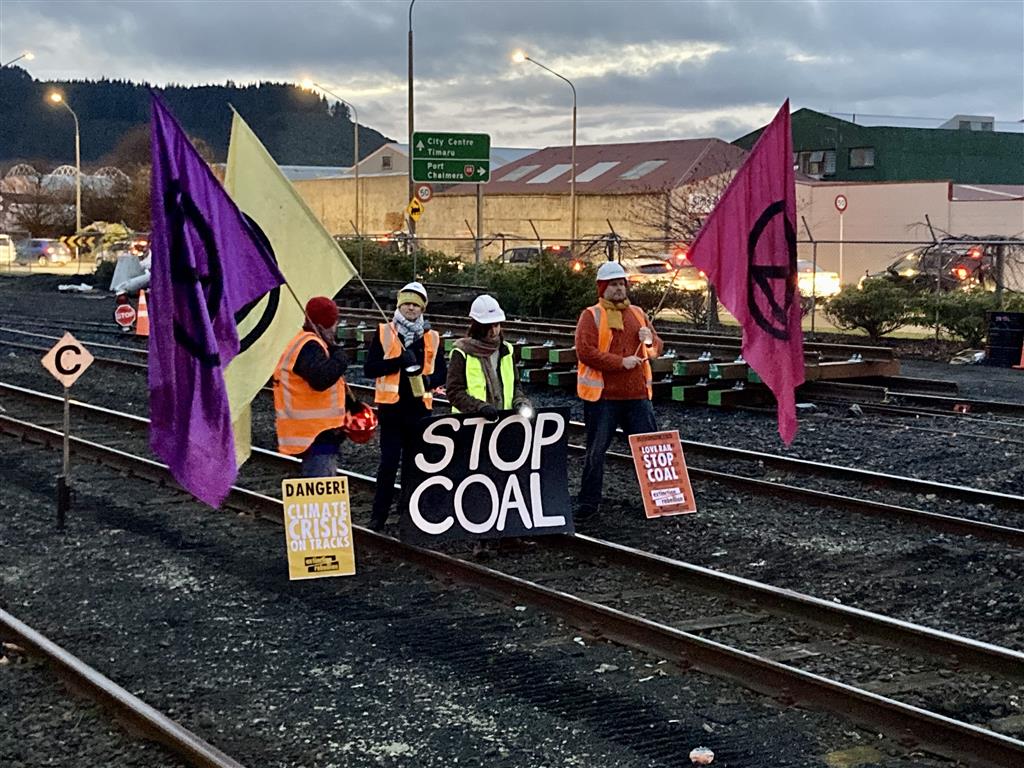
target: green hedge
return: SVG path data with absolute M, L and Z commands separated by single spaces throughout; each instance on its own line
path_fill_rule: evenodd
M 874 341 L 907 325 L 936 328 L 948 338 L 961 341 L 972 347 L 981 346 L 987 332 L 987 313 L 1000 308 L 995 293 L 979 288 L 968 291 L 952 291 L 936 293 L 883 279 L 866 280 L 862 287 L 848 286 L 824 305 L 825 314 L 837 327 L 846 330 L 862 330 Z M 1002 308 L 1008 311 L 1024 311 L 1024 295 L 1010 292 L 1004 294 Z

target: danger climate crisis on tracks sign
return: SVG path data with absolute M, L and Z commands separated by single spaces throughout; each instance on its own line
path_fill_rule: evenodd
M 414 132 L 411 153 L 414 182 L 473 183 L 487 183 L 490 179 L 490 136 L 485 134 L 427 132 Z

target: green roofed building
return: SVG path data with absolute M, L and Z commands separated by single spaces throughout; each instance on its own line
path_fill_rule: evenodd
M 1011 131 L 998 130 L 993 118 L 960 114 L 936 127 L 900 127 L 884 125 L 863 125 L 804 108 L 792 113 L 794 164 L 800 172 L 827 181 L 879 182 L 945 180 L 960 184 L 1024 184 L 1024 126 L 1010 123 Z M 733 141 L 735 145 L 750 151 L 763 128 Z

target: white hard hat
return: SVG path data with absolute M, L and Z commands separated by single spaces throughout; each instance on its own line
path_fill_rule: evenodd
M 608 281 L 618 279 L 626 279 L 627 275 L 620 263 L 613 261 L 608 261 L 601 265 L 597 272 L 597 281 Z
M 496 299 L 489 295 L 484 294 L 477 297 L 472 303 L 469 314 L 470 318 L 482 324 L 491 324 L 504 322 L 506 318 L 504 313 Z
M 428 295 L 424 286 L 419 281 L 415 281 L 408 283 L 402 287 L 399 293 L 409 291 L 414 292 L 422 296 L 426 302 L 428 299 Z

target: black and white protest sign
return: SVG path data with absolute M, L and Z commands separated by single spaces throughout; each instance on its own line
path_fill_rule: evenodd
M 531 420 L 511 411 L 503 411 L 498 420 L 490 422 L 481 417 L 453 414 L 421 420 L 422 435 L 411 447 L 403 467 L 402 484 L 405 509 L 400 525 L 401 539 L 424 545 L 453 540 L 533 536 L 573 532 L 567 473 L 567 440 L 568 408 L 538 409 Z

